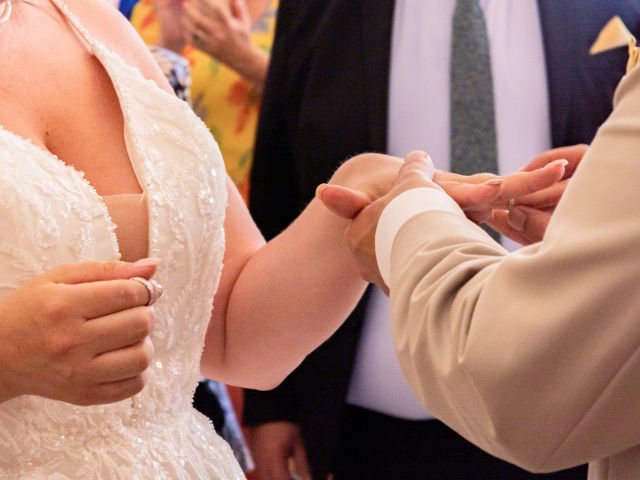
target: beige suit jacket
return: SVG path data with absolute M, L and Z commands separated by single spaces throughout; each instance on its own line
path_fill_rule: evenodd
M 391 302 L 395 342 L 401 365 L 412 387 L 428 409 L 467 438 L 489 452 L 532 471 L 552 471 L 590 461 L 590 480 L 640 480 L 640 68 L 636 68 L 619 86 L 614 113 L 601 128 L 554 215 L 543 242 L 510 255 L 458 212 L 427 211 L 414 216 L 399 229 L 391 249 Z

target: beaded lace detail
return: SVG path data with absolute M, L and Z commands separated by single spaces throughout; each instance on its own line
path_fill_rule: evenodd
M 225 171 L 218 146 L 202 122 L 193 114 L 187 104 L 165 92 L 89 33 L 61 0 L 52 0 L 81 34 L 112 79 L 125 117 L 127 143 L 132 151 L 132 163 L 146 193 L 149 213 L 149 254 L 164 259 L 156 277 L 166 290 L 156 307 L 157 319 L 152 336 L 156 352 L 144 391 L 132 400 L 101 406 L 81 407 L 33 396 L 24 396 L 0 404 L 0 477 L 56 480 L 79 479 L 240 479 L 244 477 L 227 444 L 216 435 L 210 422 L 190 406 L 199 375 L 199 364 L 215 291 L 220 277 L 224 248 L 224 215 L 226 204 Z M 0 299 L 29 279 L 57 265 L 89 259 L 108 261 L 120 258 L 113 224 L 102 199 L 79 172 L 31 142 L 0 127 L 0 216 L 4 230 L 0 240 Z

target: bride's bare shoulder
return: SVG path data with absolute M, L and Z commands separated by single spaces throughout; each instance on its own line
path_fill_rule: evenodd
M 140 69 L 144 76 L 155 81 L 163 88 L 171 91 L 163 74 L 151 55 L 147 47 L 135 30 L 122 14 L 115 8 L 111 0 L 65 0 L 66 5 L 80 20 L 88 30 L 126 60 L 130 64 Z

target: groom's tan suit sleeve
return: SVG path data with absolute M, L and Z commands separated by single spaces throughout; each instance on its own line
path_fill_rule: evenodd
M 601 478 L 640 478 L 640 456 L 631 448 L 640 444 L 640 69 L 636 68 L 619 86 L 614 113 L 599 132 L 558 207 L 543 242 L 510 255 L 458 212 L 427 211 L 414 216 L 399 229 L 391 249 L 391 298 L 394 338 L 402 367 L 412 387 L 430 411 L 487 451 L 532 470 L 552 470 L 619 454 L 621 472 L 636 472 L 630 476 L 611 476 L 611 462 L 600 462 Z

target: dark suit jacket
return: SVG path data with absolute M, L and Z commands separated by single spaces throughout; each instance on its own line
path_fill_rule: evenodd
M 285 228 L 299 213 L 313 196 L 316 186 L 329 178 L 338 165 L 348 157 L 366 151 L 386 152 L 388 88 L 391 38 L 394 0 L 281 0 L 276 36 L 263 102 L 251 179 L 250 211 L 266 237 L 271 238 Z M 614 89 L 624 73 L 628 51 L 622 48 L 591 57 L 587 52 L 606 22 L 615 15 L 620 15 L 631 31 L 640 32 L 640 0 L 538 0 L 547 62 L 553 146 L 590 142 L 598 127 L 610 113 Z M 288 420 L 300 423 L 314 478 L 323 480 L 331 467 L 364 310 L 363 301 L 339 331 L 308 357 L 298 369 L 278 388 L 271 392 L 246 392 L 245 422 L 249 425 L 279 420 Z

